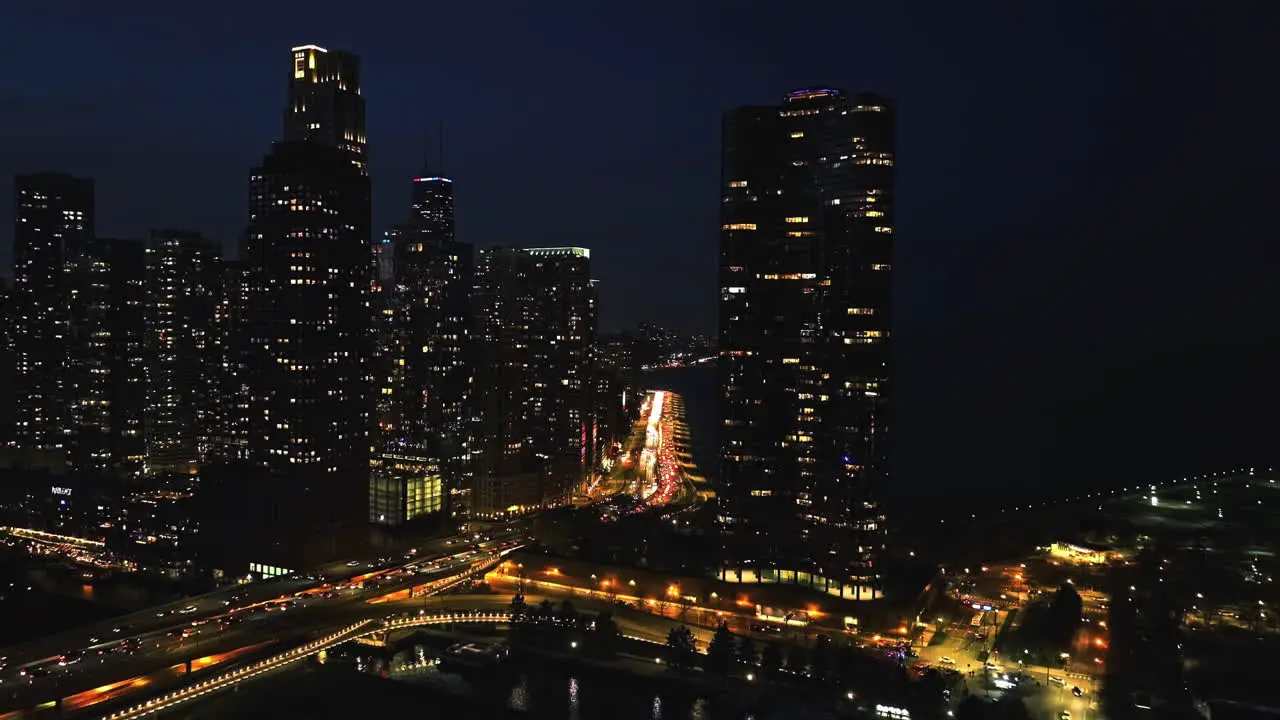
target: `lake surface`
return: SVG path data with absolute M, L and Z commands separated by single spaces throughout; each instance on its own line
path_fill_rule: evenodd
M 83 587 L 78 597 L 68 592 L 54 592 L 51 585 L 32 578 L 23 565 L 11 560 L 0 560 L 0 626 L 0 647 L 10 645 L 122 614 L 124 610 L 95 600 L 92 586 Z
M 554 661 L 530 658 L 513 660 L 498 668 L 457 673 L 441 669 L 436 663 L 439 650 L 420 645 L 397 653 L 390 661 L 362 655 L 362 648 L 349 645 L 343 661 L 333 656 L 325 666 L 312 665 L 251 686 L 232 697 L 215 698 L 178 716 L 187 720 L 221 717 L 254 718 L 280 717 L 282 713 L 300 717 L 322 716 L 329 717 L 403 715 L 548 720 L 814 720 L 838 717 L 832 708 L 801 699 L 782 700 L 768 695 L 750 698 L 739 692 L 706 692 L 661 675 L 647 678 L 589 666 L 569 667 Z

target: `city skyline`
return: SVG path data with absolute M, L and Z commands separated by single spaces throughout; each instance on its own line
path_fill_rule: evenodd
M 900 100 L 904 136 L 917 149 L 904 157 L 903 291 L 913 299 L 902 313 L 903 342 L 929 342 L 940 333 L 952 338 L 977 317 L 1042 344 L 1062 344 L 1061 335 L 1038 326 L 1076 325 L 1121 341 L 1135 325 L 1142 339 L 1176 337 L 1180 324 L 1215 332 L 1196 307 L 1256 303 L 1266 252 L 1232 236 L 1184 303 L 1140 322 L 1195 264 L 1172 253 L 1166 273 L 1142 281 L 1152 292 L 1129 292 L 1122 272 L 1162 246 L 1194 247 L 1194 233 L 1157 216 L 1166 240 L 1121 229 L 1139 227 L 1155 199 L 1191 184 L 1172 182 L 1182 172 L 1220 176 L 1256 172 L 1245 151 L 1186 158 L 1149 180 L 1145 158 L 1206 126 L 1235 144 L 1261 138 L 1261 112 L 1244 112 L 1228 132 L 1211 108 L 1250 102 L 1251 33 L 1266 24 L 1228 13 L 1207 18 L 1169 8 L 1161 18 L 1169 33 L 1145 33 L 1146 10 L 1124 7 L 1024 8 L 1012 15 L 984 5 L 961 9 L 927 2 L 917 14 L 895 6 L 835 9 L 810 5 L 733 11 L 727 25 L 716 2 L 675 13 L 671 5 L 655 4 L 623 28 L 606 24 L 596 8 L 565 24 L 556 12 L 515 7 L 493 19 L 459 7 L 433 13 L 429 23 L 419 10 L 405 10 L 391 26 L 376 11 L 335 29 L 321 2 L 313 17 L 253 6 L 254 23 L 221 26 L 225 42 L 180 24 L 132 46 L 133 19 L 90 7 L 84 17 L 126 39 L 109 47 L 33 7 L 10 46 L 47 70 L 15 77 L 15 100 L 5 105 L 7 137 L 0 146 L 0 175 L 59 168 L 99 180 L 103 235 L 140 238 L 150 226 L 190 227 L 230 248 L 241 230 L 239 173 L 258 158 L 257 140 L 278 125 L 281 76 L 260 77 L 261 68 L 281 66 L 280 48 L 311 42 L 362 54 L 367 99 L 393 111 L 372 115 L 369 129 L 377 231 L 400 219 L 406 178 L 416 173 L 441 120 L 446 128 L 445 166 L 459 181 L 459 239 L 481 246 L 513 243 L 526 232 L 530 246 L 592 246 L 602 286 L 626 296 L 644 289 L 626 268 L 667 266 L 695 288 L 714 278 L 716 155 L 719 113 L 726 107 L 771 101 L 778 88 L 819 84 L 876 88 Z M 643 311 L 605 297 L 602 324 L 614 330 L 648 319 L 685 330 L 712 330 L 716 298 L 709 291 L 682 304 L 659 299 Z M 612 111 L 584 124 L 562 120 L 542 77 L 603 89 Z M 1122 254 L 1102 272 L 1088 305 L 1074 308 L 1041 288 L 1060 287 L 1102 247 Z M 848 47 L 806 42 L 806 29 L 824 22 L 856 29 Z M 403 33 L 426 25 L 460 29 L 436 38 L 439 56 L 419 53 Z M 1016 311 L 993 298 L 996 280 L 1027 297 Z M 558 225 L 566 195 L 584 198 L 574 227 Z M 1230 198 L 1234 227 L 1260 226 L 1261 219 Z M 1104 203 L 1092 189 L 1097 178 L 1133 200 Z M 1194 57 L 1175 39 L 1191 33 L 1214 50 Z M 162 180 L 201 166 L 183 191 Z M 627 193 L 593 179 L 616 176 L 626 167 Z M 1039 238 L 1048 235 L 1064 257 L 1053 263 Z M 1175 97 L 1203 98 L 1185 111 L 1171 112 Z M 1183 203 L 1202 225 L 1214 222 L 1196 203 Z M 104 69 L 100 74 L 59 70 L 88 62 Z M 751 54 L 764 45 L 778 49 L 765 63 Z M 593 25 L 612 28 L 601 36 L 573 30 Z M 1227 46 L 1220 38 L 1238 30 L 1244 38 Z M 954 307 L 964 316 L 929 322 Z M 9 247 L 9 232 L 0 230 L 0 256 Z M 227 18 L 251 6 L 230 4 Z
M 21 57 L 12 98 L 0 90 L 0 173 L 11 177 L 12 281 L 0 286 L 0 611 L 24 621 L 0 632 L 0 713 L 92 713 L 122 720 L 191 710 L 247 718 L 256 690 L 311 678 L 335 698 L 390 699 L 398 682 L 428 709 L 440 675 L 460 674 L 472 715 L 512 710 L 550 717 L 863 715 L 881 720 L 1123 720 L 1145 716 L 1203 720 L 1269 691 L 1264 672 L 1267 640 L 1280 639 L 1274 409 L 1280 398 L 1275 188 L 1280 160 L 1259 91 L 1280 6 L 1259 12 L 1106 3 L 986 7 L 921 0 L 919 6 L 649 2 L 622 19 L 601 7 L 347 8 L 332 0 L 288 10 L 230 0 L 197 26 L 86 5 L 69 20 L 38 6 L 17 11 L 32 26 L 0 50 Z

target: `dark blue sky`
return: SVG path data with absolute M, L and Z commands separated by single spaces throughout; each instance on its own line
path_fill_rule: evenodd
M 972 485 L 1028 486 L 1174 474 L 1274 455 L 1275 408 L 1280 406 L 1280 294 L 1277 289 L 1280 165 L 1273 40 L 1280 4 L 1266 0 L 1008 0 L 1004 2 L 657 0 L 646 2 L 225 2 L 211 4 L 77 1 L 8 4 L 0 30 L 0 173 L 64 169 L 98 179 L 100 235 L 136 236 L 161 226 L 199 229 L 231 246 L 245 222 L 247 173 L 278 135 L 292 45 L 310 42 L 362 55 L 378 230 L 406 214 L 409 178 L 419 169 L 427 135 L 441 118 L 447 125 L 446 170 L 456 178 L 460 237 L 476 244 L 588 245 L 602 286 L 603 325 L 618 329 L 648 319 L 689 330 L 715 329 L 719 117 L 731 105 L 775 102 L 785 90 L 814 83 L 880 91 L 898 98 L 900 114 L 895 326 L 898 471 L 910 481 L 962 490 Z M 7 267 L 12 225 L 0 222 L 0 258 Z
M 0 88 L 0 175 L 44 169 L 71 170 L 98 180 L 100 235 L 132 237 L 158 225 L 198 229 L 231 244 L 245 221 L 246 173 L 278 135 L 291 45 L 308 41 L 362 55 L 378 229 L 406 213 L 408 185 L 438 118 L 446 123 L 446 170 L 457 179 L 460 237 L 478 244 L 575 244 L 592 248 L 608 328 L 650 319 L 687 329 L 714 329 L 719 115 L 731 105 L 771 102 L 796 85 L 825 84 L 886 92 L 900 101 L 899 243 L 900 337 L 990 329 L 1111 341 L 1142 333 L 1214 332 L 1225 323 L 1203 322 L 1206 305 L 1225 309 L 1232 321 L 1250 318 L 1257 303 L 1271 302 L 1277 166 L 1270 70 L 1276 66 L 1263 2 L 893 2 L 538 2 L 338 2 L 105 3 L 81 1 L 14 4 L 0 29 L 0 58 L 9 70 Z M 7 261 L 12 231 L 0 224 L 0 245 Z

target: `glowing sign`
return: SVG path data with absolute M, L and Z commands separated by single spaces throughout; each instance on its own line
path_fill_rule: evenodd
M 416 178 L 412 181 L 416 183 L 421 182 L 443 182 L 450 183 L 454 182 L 451 179 L 443 177 L 424 177 L 420 178 Z
M 794 91 L 788 94 L 787 98 L 788 102 L 834 96 L 839 95 L 838 91 L 830 89 L 809 89 Z
M 59 487 L 55 486 L 51 488 L 52 495 L 64 496 L 68 496 L 72 494 L 72 488 Z

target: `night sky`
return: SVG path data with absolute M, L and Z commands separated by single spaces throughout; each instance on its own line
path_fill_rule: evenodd
M 931 474 L 954 472 L 957 483 L 1066 472 L 1051 457 L 1136 458 L 1207 443 L 1192 424 L 1213 415 L 1224 444 L 1197 462 L 1231 457 L 1240 432 L 1220 430 L 1231 417 L 1255 429 L 1268 403 L 1280 396 L 1267 359 L 1276 342 L 1280 157 L 1272 43 L 1280 5 L 1266 0 L 1100 0 L 976 2 L 655 1 L 642 3 L 553 2 L 337 2 L 105 3 L 11 3 L 0 31 L 0 173 L 63 169 L 97 179 L 100 236 L 140 236 L 153 226 L 199 229 L 231 246 L 246 221 L 247 171 L 278 137 L 292 44 L 313 43 L 362 55 L 377 231 L 407 214 L 409 180 L 433 152 L 436 122 L 445 122 L 445 172 L 456 179 L 459 237 L 478 245 L 580 245 L 592 248 L 606 329 L 652 320 L 684 330 L 715 330 L 719 115 L 733 105 L 773 103 L 788 89 L 813 84 L 883 92 L 899 100 L 897 348 L 905 435 L 931 447 Z M 1059 444 L 999 452 L 1002 471 L 990 468 L 990 443 L 1027 445 L 1006 434 L 1026 425 Z M 0 258 L 7 274 L 13 233 L 0 223 Z M 1151 418 L 1184 411 L 1188 419 L 1156 432 Z M 1110 423 L 1106 447 L 1097 446 L 1098 422 Z M 1212 409 L 1185 410 L 1218 398 Z M 0 216 L 12 216 L 7 192 Z

